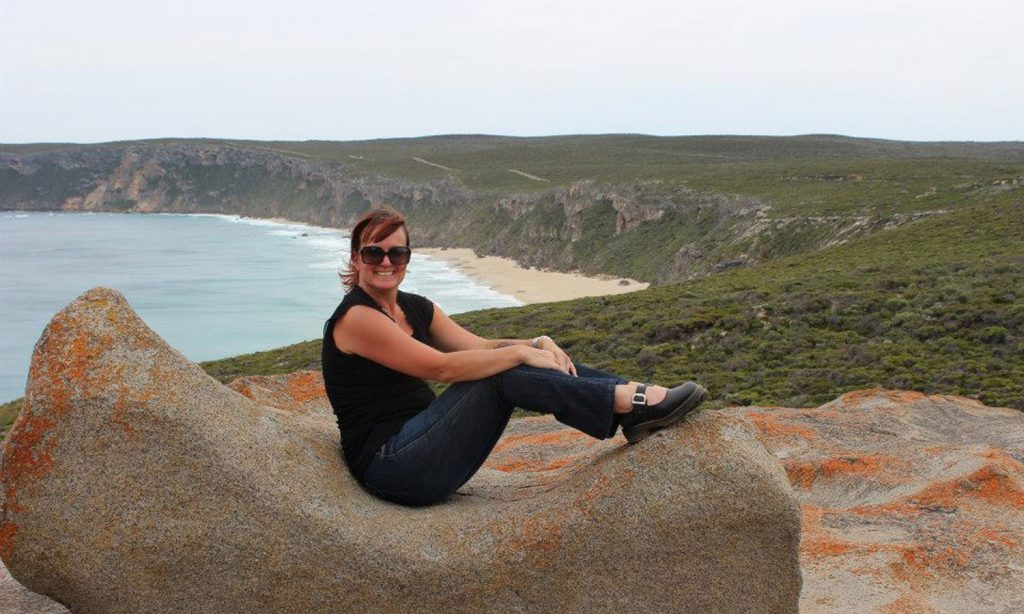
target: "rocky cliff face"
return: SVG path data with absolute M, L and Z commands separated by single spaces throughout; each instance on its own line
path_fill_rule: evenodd
M 656 180 L 627 185 L 607 185 L 585 180 L 543 191 L 519 194 L 471 191 L 451 176 L 441 180 L 420 182 L 364 174 L 345 164 L 261 147 L 248 147 L 201 141 L 164 144 L 136 143 L 87 146 L 35 154 L 0 153 L 0 209 L 237 214 L 258 217 L 277 217 L 329 227 L 348 227 L 368 206 L 387 203 L 405 212 L 412 222 L 415 244 L 472 248 L 484 254 L 512 257 L 529 266 L 621 275 L 663 284 L 775 258 L 780 242 L 812 249 L 877 229 L 878 221 L 840 220 L 767 220 L 767 205 L 754 198 L 692 191 L 676 186 L 668 190 Z
M 465 195 L 446 182 L 420 185 L 396 180 L 356 178 L 345 165 L 220 144 L 181 143 L 166 145 L 101 146 L 29 155 L 0 154 L 0 177 L 3 181 L 0 193 L 0 209 L 198 213 L 225 213 L 266 217 L 276 216 L 327 226 L 347 226 L 372 203 L 398 202 L 415 208 L 464 200 Z

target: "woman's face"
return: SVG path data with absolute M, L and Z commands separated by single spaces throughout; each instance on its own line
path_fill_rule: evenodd
M 394 265 L 386 255 L 380 265 L 373 265 L 364 263 L 359 255 L 355 253 L 354 257 L 359 275 L 359 285 L 366 289 L 371 289 L 382 291 L 397 289 L 404 279 L 407 265 Z M 402 227 L 379 241 L 366 242 L 361 247 L 378 246 L 386 252 L 393 247 L 403 247 L 407 245 L 407 237 L 406 232 Z

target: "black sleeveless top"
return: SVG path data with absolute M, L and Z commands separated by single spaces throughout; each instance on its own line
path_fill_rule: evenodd
M 333 340 L 333 325 L 352 307 L 358 305 L 367 306 L 384 313 L 383 309 L 362 289 L 357 286 L 347 294 L 326 323 L 323 331 L 322 368 L 327 395 L 336 415 L 341 434 L 341 442 L 346 462 L 355 477 L 361 480 L 376 450 L 401 429 L 403 424 L 430 404 L 436 396 L 423 380 L 393 370 L 356 354 L 347 354 L 339 351 Z M 397 301 L 413 331 L 413 338 L 428 345 L 431 341 L 429 330 L 434 311 L 434 304 L 425 297 L 399 291 Z

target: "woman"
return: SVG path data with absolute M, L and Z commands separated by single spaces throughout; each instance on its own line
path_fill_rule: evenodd
M 401 504 L 417 506 L 441 502 L 468 480 L 479 468 L 499 439 L 515 407 L 553 414 L 556 419 L 596 438 L 611 438 L 620 424 L 628 441 L 637 442 L 653 431 L 679 421 L 702 401 L 707 391 L 692 381 L 672 389 L 635 383 L 572 362 L 569 356 L 549 337 L 543 335 L 531 340 L 481 338 L 459 326 L 428 298 L 399 291 L 411 254 L 405 219 L 397 212 L 388 208 L 368 211 L 353 228 L 349 266 L 343 278 L 348 293 L 324 327 L 322 366 L 327 393 L 339 421 L 344 457 L 354 476 L 374 495 Z M 436 399 L 423 379 L 453 383 Z

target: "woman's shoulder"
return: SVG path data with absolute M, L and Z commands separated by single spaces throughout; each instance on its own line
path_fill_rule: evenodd
M 430 299 L 424 296 L 417 294 L 400 290 L 398 291 L 399 297 L 405 299 L 403 300 L 414 302 L 420 304 L 424 304 L 428 303 L 432 305 L 433 303 Z
M 357 286 L 346 293 L 341 301 L 327 320 L 328 324 L 343 317 L 349 309 L 355 306 L 367 306 L 377 309 L 376 303 L 360 288 Z
M 412 309 L 416 311 L 418 317 L 423 320 L 428 326 L 432 320 L 434 311 L 434 303 L 429 299 L 421 295 L 399 290 L 399 298 L 403 304 L 402 306 L 404 310 Z

